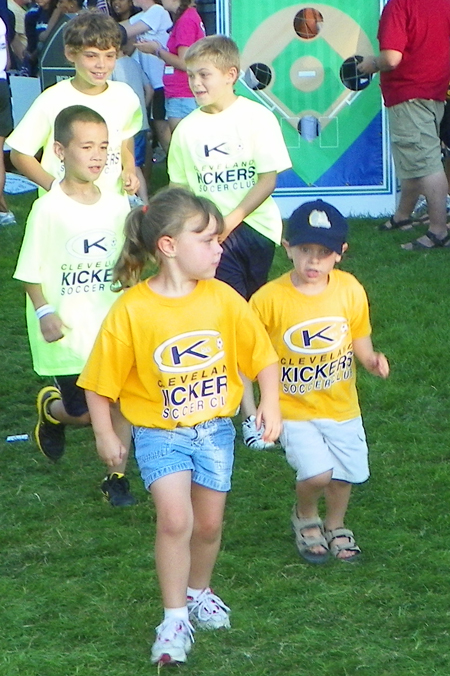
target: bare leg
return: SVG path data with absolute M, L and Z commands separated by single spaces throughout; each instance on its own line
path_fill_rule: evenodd
M 191 500 L 191 471 L 184 471 L 168 475 L 159 479 L 152 484 L 150 489 L 155 503 L 157 515 L 157 527 L 155 547 L 156 566 L 164 608 L 180 608 L 185 607 L 190 566 L 190 543 L 193 527 L 193 512 Z
M 5 176 L 6 176 L 5 172 L 4 155 L 4 147 L 5 137 L 0 137 L 0 212 L 7 212 L 9 211 L 4 195 Z
M 331 470 L 303 481 L 296 482 L 297 508 L 297 516 L 302 518 L 313 518 L 318 517 L 318 502 L 324 491 L 330 485 L 332 474 Z M 302 535 L 314 537 L 320 537 L 321 533 L 319 527 L 314 528 L 308 528 L 302 529 Z M 325 549 L 321 546 L 311 547 L 311 551 L 315 553 L 324 553 Z
M 194 517 L 193 531 L 190 545 L 191 557 L 191 564 L 189 576 L 189 586 L 195 589 L 202 589 L 209 587 L 212 574 L 219 550 L 221 541 L 223 517 L 227 493 L 215 491 L 200 485 L 193 483 L 191 492 Z
M 327 531 L 334 530 L 334 529 L 344 527 L 345 516 L 347 509 L 352 487 L 352 484 L 344 481 L 331 480 L 329 484 L 325 489 L 326 512 L 325 527 Z M 349 558 L 353 556 L 352 552 L 343 550 L 338 554 L 338 558 Z
M 241 410 L 242 418 L 245 419 L 251 415 L 256 415 L 256 406 L 253 388 L 253 383 L 247 377 L 240 373 L 244 386 L 244 392 L 243 397 L 241 403 Z
M 168 121 L 169 126 L 171 133 L 175 130 L 176 127 L 183 118 L 169 118 Z
M 171 129 L 167 120 L 153 120 L 153 122 L 157 138 L 163 150 L 167 153 L 170 144 L 171 136 Z

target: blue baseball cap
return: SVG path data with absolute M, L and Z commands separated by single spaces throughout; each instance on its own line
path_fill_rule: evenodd
M 314 201 L 304 203 L 293 212 L 288 221 L 286 233 L 286 239 L 290 246 L 305 244 L 319 244 L 341 255 L 343 245 L 346 241 L 348 229 L 348 224 L 346 219 L 335 207 L 319 199 Z

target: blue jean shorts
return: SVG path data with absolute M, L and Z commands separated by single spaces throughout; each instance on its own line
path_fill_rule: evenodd
M 157 428 L 133 427 L 133 435 L 136 459 L 142 478 L 147 489 L 156 480 L 169 474 L 188 470 L 192 472 L 192 481 L 207 488 L 222 492 L 228 492 L 231 487 L 231 479 L 234 457 L 234 448 L 235 430 L 230 418 L 216 418 L 191 427 L 178 427 L 172 430 Z
M 195 98 L 187 97 L 182 97 L 178 98 L 165 98 L 165 105 L 167 118 L 174 118 L 181 119 L 187 116 L 191 112 L 197 108 Z

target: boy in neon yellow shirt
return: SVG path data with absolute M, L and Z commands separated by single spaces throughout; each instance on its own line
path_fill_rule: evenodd
M 384 355 L 373 351 L 367 299 L 364 289 L 350 273 L 333 269 L 346 249 L 347 223 L 338 210 L 321 200 L 302 204 L 290 217 L 284 245 L 295 269 L 262 287 L 251 299 L 251 305 L 263 322 L 279 357 L 280 379 L 279 390 L 284 429 L 280 438 L 289 463 L 297 472 L 297 502 L 291 515 L 299 554 L 310 563 L 324 563 L 331 554 L 341 561 L 354 562 L 360 553 L 351 530 L 344 527 L 344 519 L 353 483 L 365 482 L 369 476 L 368 453 L 356 389 L 355 356 L 369 372 L 386 379 L 389 373 L 389 365 Z M 325 493 L 326 517 L 323 524 L 318 513 L 318 500 Z
M 83 12 L 67 23 L 64 34 L 65 56 L 74 65 L 76 73 L 73 78 L 59 82 L 41 93 L 6 141 L 11 148 L 11 160 L 22 174 L 43 188 L 42 193 L 49 190 L 55 178 L 59 181 L 64 177 L 64 166 L 53 153 L 54 122 L 57 115 L 61 110 L 71 105 L 83 105 L 97 111 L 105 120 L 108 126 L 109 140 L 108 154 L 105 168 L 97 180 L 100 189 L 133 194 L 140 188 L 135 169 L 133 142 L 133 136 L 141 130 L 142 116 L 139 98 L 126 83 L 107 81 L 114 69 L 121 42 L 121 36 L 118 26 L 112 18 L 95 12 Z M 34 155 L 43 148 L 41 164 Z
M 84 391 L 75 384 L 89 355 L 102 321 L 118 296 L 111 291 L 112 271 L 124 239 L 123 228 L 129 210 L 128 197 L 108 192 L 102 193 L 95 183 L 107 161 L 108 131 L 103 117 L 90 108 L 78 105 L 68 107 L 59 113 L 55 121 L 55 153 L 65 165 L 65 176 L 61 183 L 55 181 L 49 192 L 35 201 L 29 217 L 14 277 L 24 282 L 27 299 L 27 324 L 34 369 L 40 376 L 53 376 L 56 386 L 45 386 L 39 393 L 37 401 L 38 415 L 35 436 L 39 448 L 46 457 L 55 462 L 63 455 L 65 448 L 65 429 L 67 425 L 84 426 L 90 423 Z M 112 468 L 102 485 L 102 490 L 113 506 L 134 504 L 124 473 L 127 457 L 119 465 Z M 111 412 L 117 432 L 127 449 L 130 443 L 130 429 L 116 406 Z
M 168 156 L 168 170 L 171 183 L 190 188 L 195 194 L 209 198 L 220 209 L 225 221 L 225 229 L 221 236 L 223 251 L 216 277 L 230 285 L 246 300 L 267 281 L 276 246 L 281 243 L 282 225 L 281 215 L 272 195 L 276 186 L 277 174 L 291 167 L 291 162 L 277 119 L 266 107 L 245 97 L 236 95 L 233 89 L 241 71 L 238 46 L 228 37 L 216 34 L 197 41 L 186 51 L 185 58 L 190 87 L 199 107 L 182 120 L 173 133 Z M 272 446 L 263 442 L 261 429 L 256 428 L 254 415 L 256 410 L 251 383 L 246 382 L 245 392 L 241 407 L 244 421 L 242 426 L 244 441 L 249 447 L 259 450 Z

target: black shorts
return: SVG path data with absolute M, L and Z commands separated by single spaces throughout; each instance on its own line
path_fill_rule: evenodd
M 234 229 L 222 244 L 223 251 L 219 265 L 216 272 L 216 278 L 227 283 L 247 300 L 263 285 L 267 282 L 269 272 L 275 252 L 275 243 L 256 231 L 243 221 L 238 227 Z
M 13 124 L 11 102 L 11 96 L 8 82 L 4 79 L 0 79 L 0 137 L 6 138 L 13 130 Z
M 60 391 L 64 407 L 68 415 L 75 417 L 80 417 L 89 411 L 88 410 L 85 394 L 85 390 L 77 385 L 76 382 L 79 376 L 77 375 L 68 375 L 66 376 L 55 376 L 54 379 L 56 386 Z
M 165 120 L 166 118 L 165 102 L 164 89 L 163 87 L 155 89 L 150 107 L 150 118 L 154 120 Z

